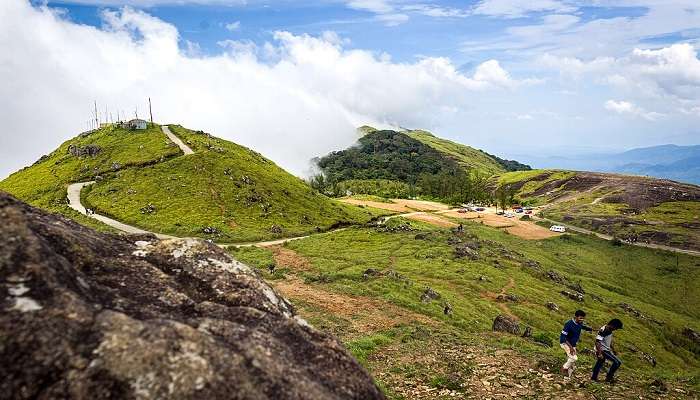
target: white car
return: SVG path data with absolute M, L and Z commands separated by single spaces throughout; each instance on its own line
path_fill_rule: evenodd
M 562 233 L 566 232 L 566 228 L 564 226 L 558 225 L 554 225 L 550 227 L 550 231 Z
M 511 212 L 505 212 L 504 216 L 508 218 L 512 218 L 516 215 Z

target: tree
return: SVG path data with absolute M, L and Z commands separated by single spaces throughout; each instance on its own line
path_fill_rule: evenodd
M 500 206 L 504 213 L 508 207 L 513 204 L 514 196 L 514 192 L 509 186 L 505 185 L 501 185 L 496 189 L 494 194 L 497 202 L 497 207 Z

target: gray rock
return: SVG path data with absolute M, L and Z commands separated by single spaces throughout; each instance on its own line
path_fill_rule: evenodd
M 546 302 L 546 307 L 551 311 L 558 311 L 559 309 L 558 305 L 557 304 L 552 302 L 548 302 L 547 304 Z
M 102 152 L 102 149 L 99 145 L 89 144 L 85 146 L 77 146 L 72 144 L 68 146 L 68 152 L 73 156 L 77 157 L 81 157 L 85 156 L 94 157 L 98 155 L 98 154 Z
M 429 287 L 426 287 L 420 299 L 422 303 L 428 303 L 432 301 L 433 300 L 438 299 L 442 296 L 440 294 Z
M 60 216 L 34 209 L 0 192 L 0 220 L 4 221 L 0 241 L 0 361 L 0 398 L 66 398 L 89 399 L 122 398 L 161 399 L 384 399 L 370 377 L 337 340 L 312 328 L 295 314 L 291 306 L 260 278 L 255 270 L 230 258 L 222 249 L 203 241 L 193 240 L 156 241 L 151 235 L 125 236 L 99 233 Z
M 493 331 L 510 333 L 516 335 L 520 335 L 520 327 L 518 322 L 510 317 L 503 315 L 498 315 L 494 320 L 492 328 Z
M 584 301 L 584 295 L 580 293 L 576 292 L 571 292 L 563 290 L 560 293 L 565 296 L 573 300 L 581 302 Z

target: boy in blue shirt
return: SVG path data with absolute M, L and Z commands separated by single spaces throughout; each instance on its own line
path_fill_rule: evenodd
M 560 335 L 560 347 L 566 352 L 567 360 L 561 369 L 561 373 L 571 377 L 575 368 L 575 364 L 577 360 L 577 354 L 576 345 L 580 338 L 581 330 L 590 331 L 593 329 L 583 324 L 586 314 L 583 310 L 577 310 L 574 317 L 565 323 Z

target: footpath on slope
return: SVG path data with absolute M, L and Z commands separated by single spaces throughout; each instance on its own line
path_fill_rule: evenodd
M 84 187 L 94 184 L 95 180 L 70 184 L 67 189 L 68 204 L 70 208 L 82 214 L 102 222 L 122 232 L 130 234 L 153 234 L 159 239 L 200 239 L 198 238 L 180 237 L 149 231 L 130 225 L 118 221 L 103 215 L 88 211 L 81 202 L 81 192 Z M 250 246 L 264 247 L 284 244 L 290 241 L 308 238 L 310 235 L 293 237 L 267 241 L 254 242 L 234 244 L 221 244 L 220 247 L 252 247 Z M 183 151 L 183 156 L 193 154 L 195 152 L 170 131 L 168 126 L 162 124 L 161 128 L 165 135 Z M 344 230 L 346 228 L 339 228 L 330 232 L 335 232 Z
M 67 190 L 68 203 L 69 207 L 87 216 L 102 222 L 120 231 L 131 234 L 144 234 L 149 233 L 153 234 L 160 239 L 175 239 L 178 237 L 144 230 L 118 221 L 103 215 L 88 211 L 81 202 L 81 192 L 84 187 L 94 184 L 95 180 L 70 184 Z M 184 155 L 194 154 L 193 150 L 185 144 L 176 136 L 171 132 L 167 126 L 163 125 L 161 128 L 165 135 L 183 151 Z

